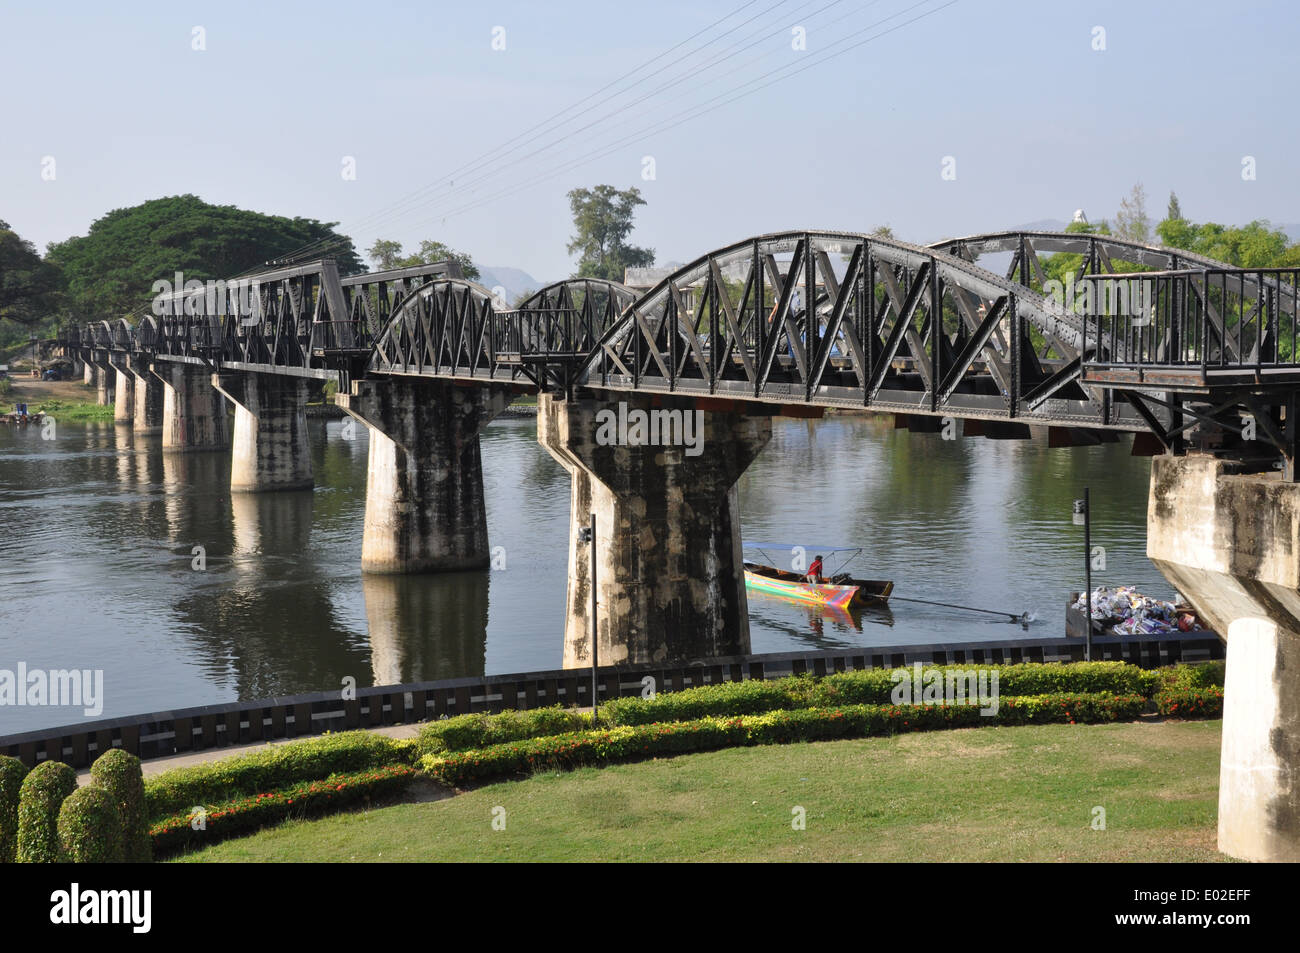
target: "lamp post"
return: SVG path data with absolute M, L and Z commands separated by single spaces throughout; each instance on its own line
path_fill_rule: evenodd
M 594 512 L 590 514 L 590 525 L 579 531 L 579 541 L 590 546 L 591 636 L 591 694 L 593 727 L 595 725 L 598 706 L 598 643 L 597 620 L 597 583 L 596 534 L 596 516 Z
M 1084 525 L 1085 571 L 1085 640 L 1085 660 L 1091 661 L 1092 624 L 1091 569 L 1090 520 L 1090 499 L 1089 488 L 1085 487 L 1083 500 L 1074 500 L 1073 519 L 1074 525 Z

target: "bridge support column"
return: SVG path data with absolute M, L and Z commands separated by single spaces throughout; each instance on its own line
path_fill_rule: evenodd
M 135 391 L 134 375 L 127 364 L 125 357 L 110 358 L 110 372 L 114 378 L 114 423 L 119 426 L 132 426 L 134 417 Z
M 88 386 L 96 386 L 96 378 L 95 373 L 96 369 L 94 364 L 89 362 L 83 362 L 83 383 Z
M 212 375 L 212 384 L 235 405 L 232 453 L 231 490 L 251 492 L 310 489 L 314 484 L 305 409 L 308 393 L 308 380 L 298 377 L 242 372 L 221 372 Z
M 750 641 L 736 482 L 771 438 L 771 418 L 723 411 L 653 409 L 648 398 L 630 397 L 621 402 L 589 399 L 571 401 L 543 394 L 539 399 L 538 440 L 572 475 L 571 520 L 564 667 L 590 666 L 591 581 L 589 551 L 578 535 L 596 513 L 599 662 L 606 664 L 670 663 L 750 652 Z M 663 445 L 632 445 L 635 410 L 660 415 L 646 418 Z M 667 420 L 675 420 L 675 441 L 667 439 Z
M 179 362 L 157 361 L 151 365 L 152 371 L 164 384 L 163 401 L 162 446 L 164 451 L 184 452 L 228 449 L 229 445 L 227 414 L 223 396 L 212 386 L 210 369 L 200 365 Z
M 365 524 L 362 551 L 362 569 L 367 572 L 416 573 L 488 568 L 490 562 L 479 439 L 481 429 L 508 406 L 512 395 L 508 385 L 459 386 L 450 382 L 400 377 L 390 379 L 353 381 L 351 394 L 337 394 L 337 405 L 370 427 Z
M 115 372 L 107 363 L 103 364 L 96 363 L 94 367 L 94 383 L 97 390 L 97 404 L 101 406 L 108 406 L 114 404 L 115 392 Z
M 1231 856 L 1252 861 L 1300 861 L 1300 557 L 1300 484 L 1281 481 L 1278 474 L 1233 475 L 1230 463 L 1203 455 L 1153 457 L 1148 513 L 1148 555 L 1166 577 L 1228 642 L 1219 790 L 1218 849 Z
M 134 377 L 134 404 L 133 431 L 138 434 L 157 434 L 162 433 L 164 399 L 164 385 L 158 377 L 150 372 L 148 365 L 140 363 L 134 358 L 128 358 L 128 364 Z

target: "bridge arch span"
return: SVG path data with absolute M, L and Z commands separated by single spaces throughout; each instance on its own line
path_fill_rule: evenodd
M 862 233 L 827 231 L 787 231 L 748 238 L 708 253 L 675 271 L 633 302 L 575 370 L 576 385 L 852 407 L 876 404 L 882 409 L 939 414 L 958 391 L 975 391 L 981 399 L 965 409 L 973 416 L 1007 417 L 1033 408 L 1015 406 L 1023 391 L 1051 381 L 1048 389 L 1031 395 L 1041 403 L 1066 388 L 1075 404 L 1093 404 L 1068 372 L 1054 380 L 1058 367 L 1044 365 L 1027 343 L 1031 337 L 1047 342 L 1062 364 L 1078 363 L 1083 339 L 1082 317 L 1056 308 L 1036 292 L 963 258 L 942 251 Z M 973 383 L 968 372 L 977 361 L 984 381 Z M 1087 418 L 1096 417 L 1095 410 L 1074 409 Z

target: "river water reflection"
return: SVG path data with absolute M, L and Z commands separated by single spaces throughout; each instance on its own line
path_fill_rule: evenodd
M 42 441 L 39 428 L 0 428 L 0 668 L 104 669 L 104 717 L 232 700 L 339 688 L 348 676 L 362 685 L 551 668 L 561 665 L 570 494 L 568 474 L 538 445 L 532 419 L 502 419 L 485 429 L 483 447 L 490 539 L 505 550 L 505 569 L 429 577 L 372 577 L 359 572 L 367 451 L 364 427 L 345 440 L 338 421 L 312 423 L 315 491 L 264 495 L 229 493 L 229 454 L 163 455 L 158 440 L 113 428 L 60 425 L 56 441 Z M 896 600 L 889 612 L 828 616 L 763 594 L 750 594 L 752 641 L 756 652 L 1061 634 L 1066 595 L 1082 585 L 1082 530 L 1071 523 L 1071 502 L 1090 484 L 1094 503 L 1093 544 L 1105 546 L 1107 569 L 1093 574 L 1097 584 L 1130 583 L 1168 599 L 1173 592 L 1144 555 L 1148 462 L 1129 456 L 1128 442 L 1055 451 L 1030 441 L 958 440 L 893 430 L 889 419 L 840 416 L 817 421 L 777 419 L 771 442 L 740 482 L 745 538 L 864 548 L 854 574 L 895 580 L 895 595 L 1035 614 L 1028 630 L 992 617 Z M 81 709 L 0 707 L 0 734 L 78 721 Z

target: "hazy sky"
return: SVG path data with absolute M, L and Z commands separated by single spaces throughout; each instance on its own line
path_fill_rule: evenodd
M 794 227 L 864 230 L 888 222 L 900 237 L 921 242 L 1087 211 L 1091 219 L 1112 216 L 1123 193 L 1141 180 L 1158 221 L 1172 187 L 1192 220 L 1297 222 L 1300 124 L 1295 121 L 1300 7 L 1289 2 L 1049 2 L 1026 0 L 801 0 L 518 3 L 224 2 L 1 4 L 0 216 L 39 247 L 81 233 L 108 210 L 170 194 L 193 193 L 212 203 L 338 222 L 363 251 L 377 236 L 414 244 L 432 237 L 469 252 L 482 264 L 519 266 L 543 281 L 570 273 L 568 189 L 602 183 L 643 190 L 634 241 L 655 248 L 659 261 L 685 260 L 751 234 Z M 1255 180 L 1242 179 L 1245 156 L 1254 156 Z M 654 57 L 649 66 L 597 93 Z

